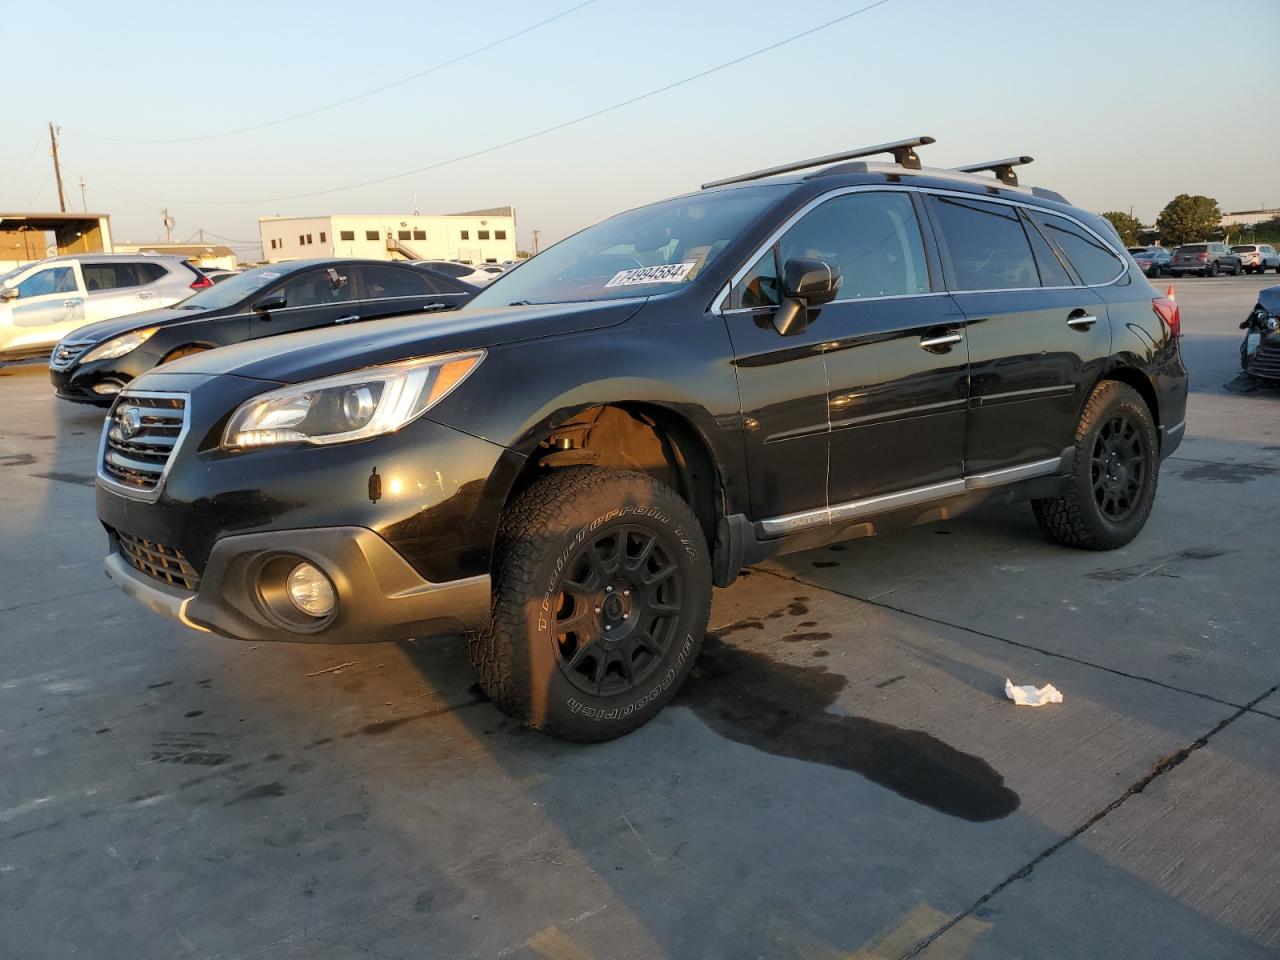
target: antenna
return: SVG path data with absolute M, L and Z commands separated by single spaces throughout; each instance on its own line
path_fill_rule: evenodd
M 1014 167 L 1033 163 L 1033 157 L 1023 155 L 961 166 L 953 168 L 956 172 L 970 173 L 991 172 L 1003 183 L 1009 186 L 1019 186 L 1019 181 Z
M 921 162 L 914 148 L 934 143 L 936 139 L 927 136 L 913 138 L 870 146 L 764 169 L 750 173 L 704 183 L 702 189 L 710 188 L 755 180 L 771 176 L 852 159 L 886 153 L 892 154 L 895 162 L 907 169 L 921 170 Z

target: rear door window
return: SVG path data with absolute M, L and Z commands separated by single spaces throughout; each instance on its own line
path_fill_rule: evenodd
M 1031 215 L 1045 230 L 1050 239 L 1061 249 L 1086 285 L 1106 284 L 1116 279 L 1124 267 L 1123 263 L 1111 248 L 1099 238 L 1075 222 L 1065 218 L 1037 211 Z
M 156 282 L 168 275 L 168 270 L 159 263 L 143 261 L 136 264 L 139 275 L 143 284 L 148 284 Z
M 424 271 L 414 268 L 398 268 L 389 266 L 365 265 L 361 268 L 364 299 L 375 299 L 431 295 L 441 292 L 437 283 Z
M 1043 287 L 1057 287 L 1074 286 L 1075 282 L 1056 251 L 1046 240 L 1034 223 L 1025 223 L 1026 232 L 1031 243 Z M 1141 255 L 1149 256 L 1145 250 L 1141 250 Z
M 1033 288 L 1040 286 L 1040 278 L 1030 243 L 1016 209 L 1012 206 L 956 197 L 932 195 L 929 200 L 943 236 L 946 255 L 951 267 L 954 289 L 967 291 Z
M 91 293 L 140 286 L 144 281 L 139 274 L 139 264 L 127 262 L 82 262 L 81 267 L 87 291 Z

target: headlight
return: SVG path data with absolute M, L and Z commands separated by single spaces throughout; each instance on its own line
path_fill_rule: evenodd
M 420 359 L 361 370 L 326 379 L 290 386 L 257 396 L 241 405 L 230 418 L 222 439 L 222 448 L 229 449 L 293 443 L 326 444 L 349 442 L 396 431 L 442 400 L 476 368 L 486 354 L 482 349 Z
M 154 327 L 134 331 L 109 340 L 101 344 L 92 350 L 81 359 L 81 364 L 97 360 L 117 358 L 132 351 L 144 343 L 154 335 L 159 328 Z

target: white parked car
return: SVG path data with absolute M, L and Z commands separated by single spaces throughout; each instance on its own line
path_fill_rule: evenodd
M 1240 255 L 1243 267 L 1246 273 L 1264 273 L 1269 269 L 1273 269 L 1280 274 L 1280 254 L 1271 244 L 1242 244 L 1232 246 L 1232 251 Z
M 46 356 L 66 333 L 90 323 L 171 305 L 212 284 L 211 280 L 178 256 L 87 254 L 53 257 L 16 268 L 0 275 L 0 361 Z
M 415 265 L 425 267 L 474 286 L 484 286 L 496 279 L 501 273 L 490 272 L 483 268 L 498 266 L 494 264 L 482 264 L 478 266 L 454 261 L 429 260 L 427 261 L 415 261 Z

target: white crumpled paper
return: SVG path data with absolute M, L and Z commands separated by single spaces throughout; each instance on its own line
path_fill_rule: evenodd
M 1038 706 L 1063 702 L 1063 695 L 1057 688 L 1050 684 L 1038 688 L 1032 685 L 1015 686 L 1010 679 L 1006 678 L 1005 692 L 1007 697 L 1017 705 Z

